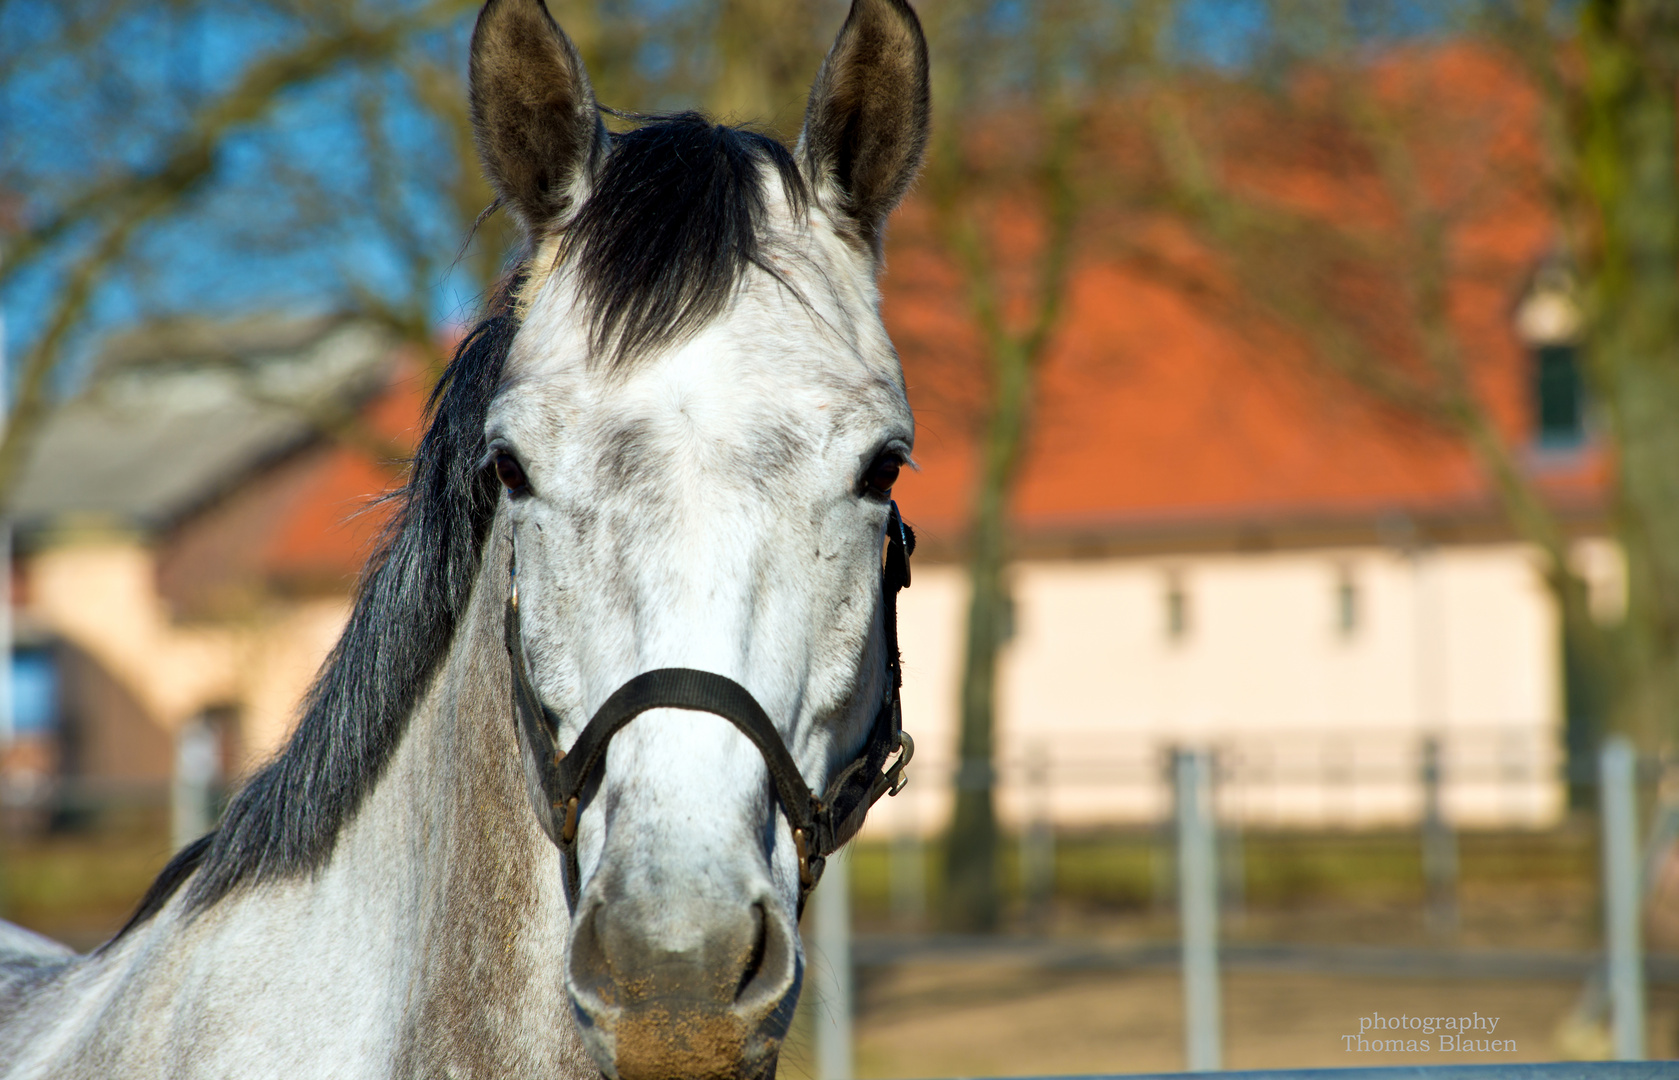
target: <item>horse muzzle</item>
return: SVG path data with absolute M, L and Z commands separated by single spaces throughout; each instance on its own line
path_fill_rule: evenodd
M 606 899 L 595 893 L 580 906 L 568 961 L 567 984 L 587 1047 L 605 1075 L 613 1080 L 748 1080 L 771 1076 L 797 1000 L 801 972 L 795 925 L 771 895 L 731 903 L 689 896 L 676 903 L 621 897 Z

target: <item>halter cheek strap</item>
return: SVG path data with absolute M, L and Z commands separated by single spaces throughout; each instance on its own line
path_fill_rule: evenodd
M 904 770 L 913 753 L 913 741 L 902 730 L 900 695 L 902 682 L 895 597 L 910 581 L 909 558 L 916 540 L 892 503 L 881 577 L 886 639 L 887 688 L 861 754 L 838 773 L 819 799 L 810 789 L 774 724 L 745 687 L 721 675 L 685 668 L 658 669 L 637 675 L 615 691 L 590 719 L 568 752 L 557 747 L 559 719 L 535 691 L 523 654 L 517 588 L 511 589 L 505 612 L 504 633 L 512 674 L 515 721 L 522 739 L 537 761 L 538 780 L 559 822 L 550 834 L 562 857 L 568 905 L 575 911 L 581 887 L 576 847 L 577 827 L 584 790 L 602 763 L 611 738 L 639 714 L 657 708 L 677 708 L 710 713 L 730 721 L 753 742 L 764 759 L 776 794 L 792 830 L 800 870 L 800 908 L 821 877 L 826 858 L 858 832 L 870 807 L 885 794 L 896 795 L 908 781 Z

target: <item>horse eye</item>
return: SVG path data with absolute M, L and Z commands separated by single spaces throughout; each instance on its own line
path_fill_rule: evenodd
M 494 465 L 498 480 L 511 492 L 516 492 L 527 488 L 527 480 L 519 463 L 509 453 L 501 452 L 495 455 Z
M 889 495 L 902 467 L 900 459 L 891 454 L 883 454 L 871 464 L 864 478 L 866 488 L 876 494 L 884 496 Z

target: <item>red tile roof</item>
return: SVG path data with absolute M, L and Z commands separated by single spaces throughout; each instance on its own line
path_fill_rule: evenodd
M 1024 533 L 1119 533 L 1203 522 L 1373 519 L 1397 511 L 1428 515 L 1492 512 L 1492 493 L 1477 459 L 1457 439 L 1372 399 L 1312 360 L 1301 336 L 1216 293 L 1230 284 L 1221 261 L 1168 216 L 1144 209 L 1126 218 L 1107 207 L 1093 218 L 1042 370 L 1033 425 L 1012 508 Z M 1534 267 L 1554 243 L 1551 222 L 1536 191 L 1531 95 L 1498 64 L 1469 50 L 1443 50 L 1382 71 L 1381 91 L 1420 127 L 1410 142 L 1432 202 L 1450 208 L 1448 309 L 1463 354 L 1497 427 L 1554 498 L 1577 505 L 1597 502 L 1605 480 L 1604 456 L 1595 449 L 1545 458 L 1525 450 L 1533 440 L 1527 354 L 1510 329 L 1512 310 Z M 900 347 L 918 422 L 916 455 L 922 470 L 899 481 L 899 504 L 934 540 L 960 537 L 971 500 L 986 369 L 955 273 L 933 244 L 928 209 L 912 202 L 899 216 L 883 287 L 886 319 Z M 1221 134 L 1227 147 L 1250 148 L 1226 174 L 1230 186 L 1302 213 L 1358 225 L 1397 242 L 1393 212 L 1370 165 L 1275 120 L 1256 136 L 1237 116 Z M 1368 305 L 1376 346 L 1394 349 L 1393 364 L 1417 363 L 1390 282 L 1377 278 L 1355 303 Z M 1031 259 L 1040 243 L 1030 207 L 1000 201 L 989 223 L 1004 263 Z M 1116 151 L 1112 168 L 1143 169 Z

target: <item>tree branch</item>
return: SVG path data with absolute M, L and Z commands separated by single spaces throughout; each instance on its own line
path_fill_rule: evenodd
M 70 197 L 49 218 L 15 235 L 0 261 L 0 287 L 82 222 L 121 213 L 126 206 L 176 198 L 191 191 L 213 170 L 216 150 L 230 133 L 265 116 L 285 91 L 322 76 L 346 60 L 369 60 L 392 55 L 413 34 L 439 26 L 474 4 L 467 0 L 436 0 L 412 15 L 373 27 L 347 22 L 334 32 L 318 34 L 288 52 L 257 62 L 232 90 L 208 103 L 150 170 L 109 178 Z

